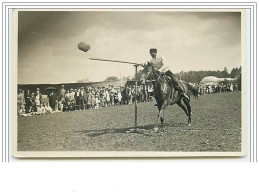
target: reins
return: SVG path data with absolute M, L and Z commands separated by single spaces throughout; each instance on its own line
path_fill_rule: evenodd
M 156 71 L 154 67 L 151 65 L 150 64 L 151 68 L 151 72 L 150 70 L 148 74 L 147 73 L 147 78 L 152 71 L 153 73 L 153 78 L 156 74 L 158 78 L 157 79 L 153 79 L 150 81 L 154 82 L 158 82 L 161 78 L 161 75 L 163 74 L 158 74 L 157 72 L 159 71 Z

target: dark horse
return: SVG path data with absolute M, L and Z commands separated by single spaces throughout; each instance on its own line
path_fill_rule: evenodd
M 156 131 L 156 133 L 159 129 L 159 126 L 163 127 L 164 119 L 164 112 L 165 108 L 169 105 L 178 104 L 184 111 L 188 117 L 188 121 L 189 129 L 191 129 L 191 111 L 190 100 L 184 99 L 180 93 L 172 87 L 170 86 L 168 78 L 162 73 L 161 73 L 155 69 L 152 65 L 153 64 L 147 63 L 149 64 L 145 65 L 141 75 L 140 81 L 143 85 L 144 84 L 146 80 L 152 80 L 152 82 L 154 90 L 154 96 L 156 100 L 158 109 L 159 111 L 158 117 L 154 128 L 152 129 Z M 188 84 L 187 82 L 179 80 L 179 87 L 181 87 L 186 95 L 190 98 L 190 89 L 193 93 L 197 94 L 197 89 Z

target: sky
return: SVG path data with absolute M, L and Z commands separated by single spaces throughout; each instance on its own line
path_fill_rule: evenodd
M 178 12 L 158 10 L 154 11 L 132 11 L 128 10 L 110 11 L 19 11 L 18 16 L 18 84 L 51 84 L 75 82 L 82 79 L 88 79 L 91 81 L 102 81 L 111 76 L 116 76 L 120 78 L 134 75 L 135 69 L 132 65 L 126 64 L 96 61 L 91 60 L 88 58 L 95 58 L 117 60 L 138 63 L 143 63 L 151 59 L 149 52 L 150 48 L 158 48 L 158 56 L 164 58 L 166 64 L 173 73 L 177 73 L 182 71 L 215 70 L 223 70 L 226 66 L 230 72 L 232 68 L 241 67 L 241 12 Z M 84 42 L 89 44 L 92 48 L 87 52 L 83 52 L 79 50 L 77 46 L 79 42 Z

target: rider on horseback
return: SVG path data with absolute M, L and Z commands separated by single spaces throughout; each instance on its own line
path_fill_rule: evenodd
M 162 68 L 164 65 L 163 59 L 161 57 L 157 57 L 157 49 L 153 48 L 150 49 L 150 54 L 152 58 L 149 62 L 150 63 L 154 66 L 155 69 L 161 71 L 159 72 L 163 72 L 167 69 L 166 68 L 162 69 Z M 185 99 L 189 100 L 189 97 L 186 95 L 185 95 L 183 90 L 182 89 L 179 85 L 178 80 L 174 77 L 173 73 L 169 70 L 167 70 L 164 74 L 169 77 L 171 82 L 169 82 L 169 84 L 170 86 L 175 88 Z

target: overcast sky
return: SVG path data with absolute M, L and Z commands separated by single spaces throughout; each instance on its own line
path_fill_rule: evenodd
M 122 77 L 134 74 L 135 68 L 131 65 L 106 62 L 92 61 L 88 58 L 99 58 L 143 63 L 151 58 L 149 54 L 149 49 L 154 47 L 158 49 L 158 55 L 163 57 L 173 73 L 177 73 L 181 71 L 200 70 L 223 70 L 225 66 L 230 70 L 241 65 L 241 12 L 164 12 L 124 11 L 92 11 L 70 12 L 58 11 L 48 12 L 44 11 L 28 12 L 19 12 L 18 19 L 18 84 L 47 83 L 56 83 L 75 82 L 78 80 L 87 78 L 92 81 L 101 81 L 110 76 Z M 80 42 L 85 42 L 91 45 L 91 49 L 86 53 L 78 50 L 77 45 Z

